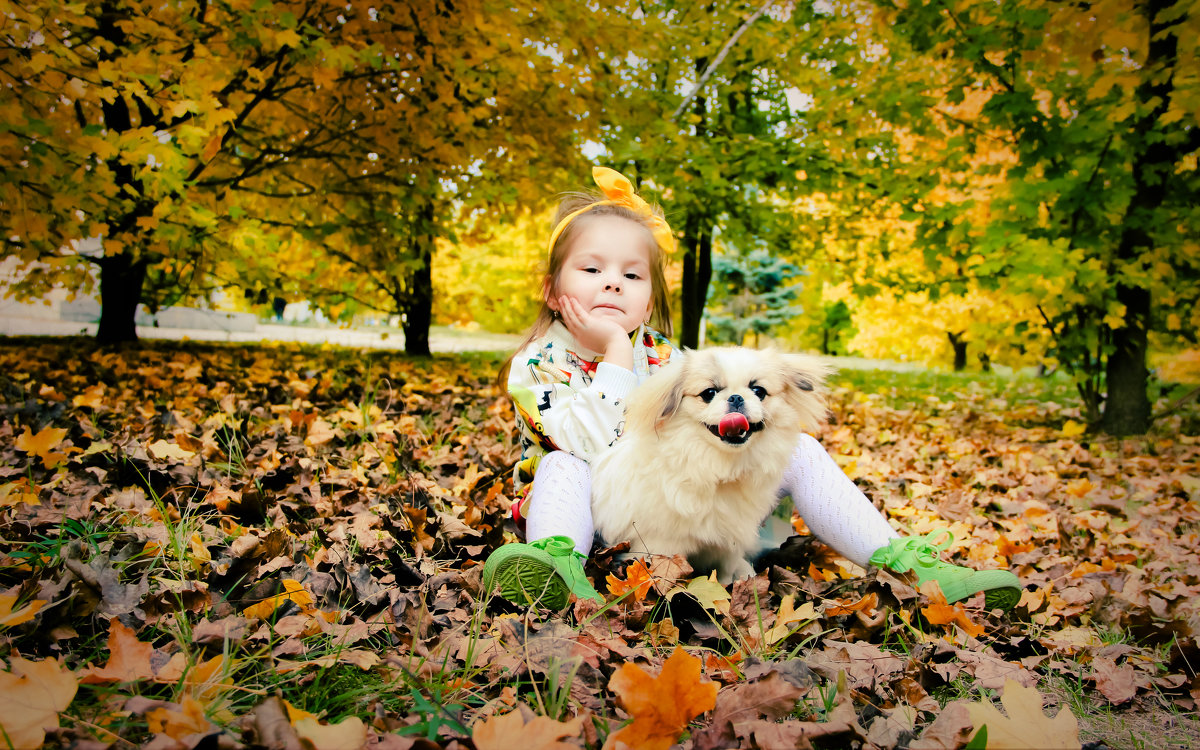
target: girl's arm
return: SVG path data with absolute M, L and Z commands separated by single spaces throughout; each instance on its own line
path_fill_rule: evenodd
M 586 461 L 590 459 L 615 441 L 623 429 L 625 400 L 638 382 L 632 370 L 605 362 L 599 363 L 590 384 L 582 385 L 583 373 L 562 363 L 547 363 L 542 357 L 543 352 L 533 352 L 534 356 L 517 355 L 510 371 L 508 386 L 509 393 L 517 407 L 518 416 L 547 448 L 566 451 Z

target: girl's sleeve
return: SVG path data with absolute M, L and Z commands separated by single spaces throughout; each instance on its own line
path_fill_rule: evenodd
M 512 362 L 508 384 L 509 393 L 516 407 L 518 417 L 546 450 L 563 450 L 587 461 L 614 442 L 623 430 L 625 399 L 637 384 L 636 376 L 630 370 L 600 362 L 590 383 L 583 385 L 581 372 L 561 369 L 537 356 L 525 357 L 523 353 Z

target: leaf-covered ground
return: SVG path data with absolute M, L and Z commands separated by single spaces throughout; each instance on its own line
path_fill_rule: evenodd
M 962 747 L 981 725 L 973 746 L 1188 746 L 1200 742 L 1192 713 L 1200 696 L 1200 442 L 1195 409 L 1171 416 L 1146 437 L 1119 442 L 1086 435 L 1071 400 L 1045 382 L 861 373 L 838 376 L 822 441 L 860 486 L 909 534 L 947 527 L 954 532 L 953 558 L 978 567 L 1010 566 L 1027 588 L 1019 608 L 1005 617 L 982 611 L 980 600 L 954 607 L 892 575 L 855 568 L 801 533 L 760 563 L 760 575 L 724 589 L 674 559 L 619 565 L 617 549 L 596 551 L 588 568 L 609 604 L 577 603 L 566 612 L 528 611 L 482 595 L 479 570 L 489 551 L 514 536 L 506 520 L 514 447 L 511 408 L 492 382 L 498 357 L 411 359 L 396 354 L 320 348 L 156 344 L 109 352 L 83 340 L 0 342 L 0 730 L 0 746 L 172 747 L 619 747 Z

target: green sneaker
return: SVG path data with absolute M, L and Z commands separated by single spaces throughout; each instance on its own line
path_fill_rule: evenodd
M 951 545 L 954 538 L 949 530 L 941 530 L 922 537 L 896 538 L 873 553 L 870 559 L 871 564 L 901 573 L 913 571 L 920 585 L 930 580 L 937 580 L 948 603 L 964 599 L 981 591 L 985 592 L 985 604 L 988 609 L 1010 610 L 1019 602 L 1022 591 L 1019 579 L 1012 572 L 1005 570 L 980 571 L 942 561 L 938 554 Z M 945 540 L 935 544 L 933 540 L 943 534 Z
M 591 598 L 600 603 L 605 602 L 588 580 L 583 569 L 584 556 L 575 551 L 573 540 L 565 536 L 554 536 L 527 543 L 510 543 L 495 550 L 486 561 L 482 577 L 485 592 L 490 594 L 498 588 L 501 597 L 518 604 L 539 604 L 555 610 L 563 609 L 568 603 L 572 593 L 579 598 Z

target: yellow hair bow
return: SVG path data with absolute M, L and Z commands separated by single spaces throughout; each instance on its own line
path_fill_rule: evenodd
M 646 201 L 637 195 L 631 182 L 624 175 L 610 168 L 597 166 L 592 169 L 592 177 L 605 196 L 606 200 L 596 202 L 569 214 L 561 220 L 552 233 L 548 245 L 551 250 L 558 238 L 573 219 L 597 206 L 604 205 L 618 205 L 623 206 L 646 218 L 658 246 L 667 256 L 675 251 L 675 238 L 667 222 L 661 216 L 657 215 Z

